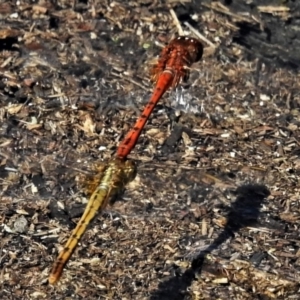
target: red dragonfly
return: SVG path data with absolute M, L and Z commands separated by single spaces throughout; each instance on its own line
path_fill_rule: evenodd
M 179 83 L 181 79 L 187 79 L 188 75 L 188 68 L 193 63 L 201 59 L 203 52 L 203 46 L 198 40 L 186 37 L 178 37 L 173 40 L 163 50 L 157 64 L 152 71 L 152 79 L 156 84 L 153 94 L 139 119 L 120 145 L 117 151 L 116 158 L 110 161 L 102 170 L 97 182 L 95 183 L 88 203 L 84 213 L 68 241 L 55 262 L 49 277 L 49 281 L 52 285 L 58 281 L 62 273 L 64 267 L 74 251 L 79 241 L 90 223 L 96 216 L 98 211 L 102 211 L 106 206 L 110 197 L 116 194 L 130 181 L 134 178 L 136 172 L 134 163 L 128 160 L 127 157 L 134 147 L 152 111 L 160 99 L 169 87 L 176 87 Z
M 176 88 L 180 81 L 188 78 L 189 73 L 188 69 L 193 63 L 198 61 L 201 59 L 203 52 L 203 47 L 200 41 L 193 38 L 185 37 L 180 36 L 172 40 L 162 51 L 158 62 L 152 70 L 151 80 L 156 83 L 152 96 L 141 115 L 119 146 L 117 152 L 117 158 L 125 159 L 130 153 L 134 147 L 145 125 L 157 103 L 168 89 L 170 87 Z

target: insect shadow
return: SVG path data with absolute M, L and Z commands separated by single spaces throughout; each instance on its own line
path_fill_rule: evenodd
M 182 300 L 187 298 L 187 288 L 190 287 L 196 275 L 201 273 L 206 254 L 209 254 L 221 245 L 229 238 L 234 236 L 235 232 L 238 232 L 241 228 L 253 225 L 256 223 L 260 213 L 260 209 L 265 199 L 269 196 L 270 192 L 264 185 L 252 184 L 244 185 L 237 188 L 236 192 L 237 196 L 236 201 L 231 206 L 227 216 L 227 223 L 224 228 L 224 229 L 214 241 L 207 248 L 202 251 L 192 260 L 191 267 L 185 271 L 182 275 L 176 276 L 160 283 L 158 289 L 151 294 L 149 299 L 154 300 Z

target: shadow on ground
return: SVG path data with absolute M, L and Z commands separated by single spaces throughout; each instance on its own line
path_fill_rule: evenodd
M 190 268 L 185 271 L 182 275 L 178 275 L 160 283 L 159 287 L 150 297 L 151 300 L 183 300 L 187 295 L 187 290 L 195 279 L 195 276 L 201 273 L 205 257 L 220 246 L 229 238 L 233 238 L 235 233 L 244 227 L 253 226 L 256 222 L 259 216 L 261 206 L 270 193 L 268 189 L 263 185 L 249 185 L 240 186 L 236 191 L 238 199 L 233 203 L 227 216 L 227 223 L 222 231 L 212 244 L 198 254 L 193 260 Z

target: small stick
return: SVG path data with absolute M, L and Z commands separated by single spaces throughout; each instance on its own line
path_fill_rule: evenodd
M 183 23 L 197 36 L 197 37 L 205 42 L 209 45 L 214 48 L 216 48 L 216 46 L 204 36 L 197 30 L 191 25 L 190 25 L 187 21 Z
M 173 19 L 178 31 L 179 35 L 182 36 L 184 35 L 182 27 L 180 23 L 174 10 L 171 7 L 170 12 L 170 13 Z

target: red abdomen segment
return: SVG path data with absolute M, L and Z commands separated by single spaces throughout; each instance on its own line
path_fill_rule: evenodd
M 176 87 L 182 78 L 186 79 L 189 73 L 188 68 L 195 62 L 201 59 L 203 52 L 203 47 L 199 40 L 186 37 L 178 37 L 173 40 L 162 51 L 157 64 L 153 69 L 151 78 L 156 84 L 152 95 L 142 114 L 136 122 L 134 126 L 126 136 L 119 146 L 117 152 L 117 157 L 124 159 L 127 157 L 134 147 L 143 129 L 153 110 L 158 102 L 169 87 Z

